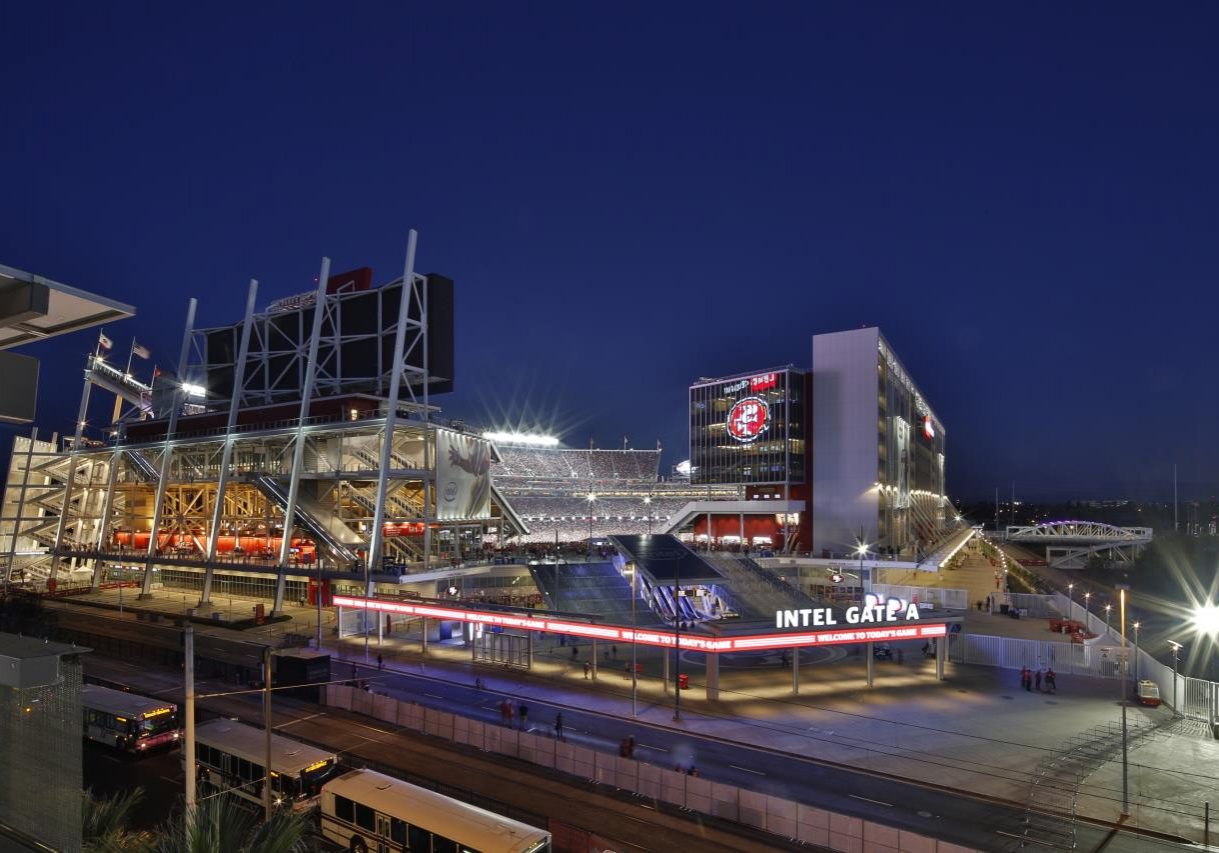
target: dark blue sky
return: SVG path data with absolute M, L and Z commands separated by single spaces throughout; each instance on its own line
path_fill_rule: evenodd
M 7 3 L 0 12 L 8 46 L 0 57 L 0 262 L 135 304 L 140 316 L 108 330 L 123 350 L 134 333 L 166 364 L 175 358 L 188 296 L 200 296 L 203 324 L 237 320 L 250 276 L 262 282 L 262 302 L 309 288 L 323 253 L 340 269 L 371 264 L 379 282 L 400 274 L 406 229 L 420 230 L 420 266 L 457 280 L 459 388 L 445 410 L 472 420 L 541 419 L 575 445 L 664 442 L 669 463 L 684 457 L 686 386 L 697 377 L 810 360 L 810 334 L 873 323 L 883 329 L 947 426 L 950 494 L 967 499 L 1013 481 L 1023 496 L 1166 494 L 1174 460 L 1189 491 L 1209 494 L 1219 471 L 1215 347 L 1219 161 L 1219 7 L 1209 4 L 871 4 L 474 4 L 236 5 Z M 39 424 L 66 430 L 78 403 L 80 358 L 95 339 L 86 333 L 27 350 L 45 358 Z

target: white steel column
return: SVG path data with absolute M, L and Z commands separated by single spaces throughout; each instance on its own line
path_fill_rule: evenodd
M 223 510 L 234 438 L 233 434 L 244 382 L 244 374 L 258 284 L 256 280 L 251 279 L 250 283 L 239 348 L 233 376 L 233 387 L 221 459 L 219 476 L 207 546 L 205 575 L 199 605 L 208 605 L 210 601 L 218 539 Z
M 379 468 L 373 522 L 366 562 L 366 594 L 371 594 L 370 574 L 377 568 L 381 558 L 385 504 L 388 484 L 388 477 L 401 382 L 402 363 L 409 310 L 417 236 L 413 229 L 409 231 L 404 275 L 394 343 L 392 368 L 385 421 L 385 431 L 379 455 Z M 428 513 L 425 499 L 425 538 L 427 529 L 426 521 Z M 425 470 L 428 463 L 425 457 Z
M 0 590 L 6 593 L 11 580 L 11 575 L 24 512 L 25 501 L 29 484 L 30 468 L 32 464 L 33 453 L 38 431 L 36 427 L 31 432 L 23 475 L 21 489 L 19 494 L 8 558 L 8 563 Z
M 705 697 L 707 701 L 717 701 L 719 698 L 719 663 L 718 654 L 709 652 L 704 654 L 706 674 Z
M 936 662 L 935 667 L 937 680 L 944 680 L 945 663 L 948 647 L 949 635 L 947 634 L 943 637 L 938 639 L 936 646 Z
M 798 695 L 800 688 L 800 664 L 799 662 L 800 648 L 795 646 L 792 650 L 792 691 L 793 695 Z
M 171 440 L 175 432 L 181 406 L 182 387 L 187 366 L 190 344 L 197 305 L 197 300 L 192 297 L 189 301 L 186 323 L 179 358 L 177 372 L 170 396 L 172 406 L 163 444 L 163 450 L 150 530 L 150 537 L 145 562 L 140 599 L 151 597 L 152 567 L 156 553 L 160 519 L 169 472 L 172 452 Z
M 115 437 L 116 446 L 111 458 L 107 488 L 104 496 L 95 551 L 100 552 L 94 559 L 91 586 L 92 590 L 97 590 L 100 586 L 102 571 L 102 559 L 100 554 L 103 550 L 112 507 L 112 501 L 117 479 L 117 472 L 122 456 L 122 448 L 118 437 Z
M 74 438 L 70 452 L 68 472 L 65 484 L 63 502 L 57 527 L 51 568 L 48 581 L 54 581 L 61 559 L 60 550 L 62 546 L 72 495 L 77 466 L 78 454 L 86 418 L 91 386 L 89 374 L 92 369 L 92 360 L 90 360 L 86 373 L 75 429 Z M 96 352 L 89 359 L 97 358 Z
M 278 563 L 278 571 L 271 616 L 278 616 L 282 611 L 290 546 L 295 516 L 306 435 L 305 422 L 309 414 L 312 391 L 316 375 L 316 364 L 323 318 L 326 304 L 326 290 L 329 278 L 330 258 L 323 257 L 314 306 L 314 318 L 309 345 L 294 451 Z
M 875 660 L 874 651 L 874 642 L 868 642 L 865 647 L 866 659 L 866 681 L 869 688 L 873 687 L 874 677 L 874 664 Z

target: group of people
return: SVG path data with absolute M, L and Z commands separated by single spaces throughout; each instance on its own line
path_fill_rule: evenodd
M 512 727 L 515 721 L 519 716 L 519 729 L 525 732 L 528 720 L 528 708 L 523 702 L 515 708 L 511 700 L 505 698 L 500 701 L 499 706 L 502 721 L 505 726 Z
M 1021 669 L 1020 675 L 1022 688 L 1031 692 L 1035 687 L 1038 692 L 1056 693 L 1056 675 L 1052 668 L 1039 669 L 1034 672 L 1026 666 Z

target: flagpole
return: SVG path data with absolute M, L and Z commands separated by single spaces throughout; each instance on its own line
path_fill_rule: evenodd
M 130 376 L 132 360 L 134 356 L 136 340 L 133 336 L 129 352 L 129 356 L 124 376 L 125 378 Z

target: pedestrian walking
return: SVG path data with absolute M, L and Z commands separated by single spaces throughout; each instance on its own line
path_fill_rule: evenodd
M 379 671 L 384 669 L 383 657 L 381 653 L 377 653 L 377 663 Z
M 1048 668 L 1045 675 L 1047 690 L 1052 693 L 1056 693 L 1056 675 L 1052 669 L 1053 668 Z
M 899 665 L 904 663 L 904 653 L 903 649 L 899 646 L 896 651 L 897 661 Z
M 518 710 L 520 722 L 520 730 L 525 732 L 527 724 L 528 707 L 522 703 Z
M 633 736 L 629 736 L 626 740 L 626 750 L 627 754 L 626 757 L 633 758 L 636 744 Z
M 611 646 L 611 655 L 613 659 L 617 659 L 617 649 L 616 644 Z
M 1027 667 L 1022 667 L 1020 673 L 1021 687 L 1027 691 L 1030 687 L 1031 678 L 1029 670 Z
M 1042 682 L 1043 674 L 1040 668 L 1035 675 L 1035 684 L 1037 692 L 1041 692 L 1042 686 Z
M 506 699 L 502 699 L 499 706 L 500 708 L 501 718 L 503 725 L 508 726 L 511 724 L 512 718 L 512 710 L 511 703 Z
M 590 665 L 588 661 L 585 661 L 583 665 L 584 675 L 584 679 L 588 680 L 590 676 Z
M 557 740 L 562 741 L 563 739 L 563 716 L 561 712 L 556 715 L 554 723 L 554 727 Z
M 578 650 L 574 645 L 571 649 L 571 656 L 573 661 L 578 658 Z
M 353 663 L 351 669 L 351 676 L 354 680 L 357 676 L 357 665 Z

